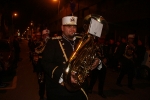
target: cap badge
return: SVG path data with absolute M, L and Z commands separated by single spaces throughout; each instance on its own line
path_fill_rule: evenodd
M 70 20 L 72 22 L 76 21 L 75 20 L 74 17 L 71 17 Z

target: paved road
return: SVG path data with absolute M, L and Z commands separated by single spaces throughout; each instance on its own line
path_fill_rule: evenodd
M 39 100 L 38 91 L 37 77 L 35 73 L 33 73 L 33 70 L 31 62 L 29 60 L 29 56 L 28 58 L 29 52 L 29 51 L 27 47 L 27 40 L 23 40 L 20 44 L 21 48 L 21 53 L 22 61 L 18 63 L 18 68 L 17 66 L 16 72 L 13 73 L 14 77 L 10 77 L 10 75 L 8 80 L 3 79 L 10 85 L 8 87 L 4 88 L 0 88 L 0 100 Z M 114 72 L 110 69 L 108 67 L 107 72 L 106 81 L 105 83 L 104 92 L 107 97 L 106 99 L 109 100 L 150 100 L 150 81 L 144 80 L 138 80 L 134 79 L 134 82 L 133 82 L 136 89 L 135 90 L 131 90 L 128 88 L 127 87 L 127 76 L 124 77 L 123 83 L 123 87 L 120 87 L 116 86 L 116 79 L 119 73 L 118 72 Z M 89 100 L 104 100 L 104 98 L 101 98 L 97 93 L 97 82 L 94 87 L 93 92 L 92 94 L 89 94 Z M 59 99 L 61 100 L 61 98 Z

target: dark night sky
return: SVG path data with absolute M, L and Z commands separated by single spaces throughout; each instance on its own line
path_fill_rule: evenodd
M 32 21 L 37 24 L 40 23 L 44 23 L 48 22 L 48 21 L 53 15 L 57 14 L 58 2 L 54 2 L 51 0 L 0 0 L 0 8 L 5 9 L 3 10 L 7 15 L 11 16 L 13 12 L 17 12 L 18 14 L 18 15 L 14 20 L 17 28 L 21 28 L 23 31 L 23 28 L 27 28 L 28 24 L 29 26 L 31 21 Z M 65 2 L 69 0 L 67 0 L 62 1 Z

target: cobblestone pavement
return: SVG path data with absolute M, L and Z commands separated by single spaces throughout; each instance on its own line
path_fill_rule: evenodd
M 8 75 L 10 76 L 5 77 L 5 82 L 9 84 L 8 85 L 6 88 L 0 88 L 0 100 L 39 100 L 38 92 L 38 88 L 37 79 L 36 73 L 33 72 L 33 70 L 31 62 L 29 60 L 29 53 L 27 45 L 27 40 L 22 40 L 21 44 L 20 42 L 21 50 L 21 54 L 22 62 L 21 60 L 18 64 L 18 66 L 15 72 L 11 74 L 12 76 Z M 134 79 L 133 84 L 134 82 L 135 90 L 131 90 L 128 88 L 127 87 L 127 76 L 125 76 L 122 83 L 123 87 L 120 87 L 116 86 L 116 79 L 119 73 L 117 72 L 112 71 L 109 67 L 107 70 L 106 81 L 105 80 L 104 94 L 108 97 L 105 99 L 110 100 L 150 100 L 150 81 L 144 79 L 138 80 Z M 93 90 L 92 94 L 89 94 L 89 100 L 104 100 L 104 98 L 100 97 L 97 93 L 97 83 L 96 83 Z M 61 100 L 61 98 L 59 99 Z

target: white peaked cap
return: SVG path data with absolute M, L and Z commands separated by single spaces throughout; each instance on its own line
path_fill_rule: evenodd
M 129 33 L 128 38 L 134 38 L 135 36 L 135 34 L 130 34 Z
M 51 33 L 50 32 L 50 30 L 46 29 L 42 31 L 42 35 L 47 34 Z
M 75 16 L 66 16 L 62 18 L 62 25 L 77 25 L 77 17 Z

